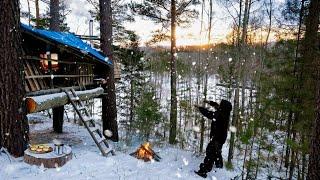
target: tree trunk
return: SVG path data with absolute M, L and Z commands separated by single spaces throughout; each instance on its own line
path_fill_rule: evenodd
M 307 67 L 306 70 L 310 70 L 313 74 L 311 75 L 312 79 L 312 87 L 316 87 L 316 103 L 315 101 L 316 106 L 315 110 L 316 112 L 315 119 L 313 122 L 313 128 L 311 136 L 310 151 L 308 171 L 307 180 L 316 180 L 320 179 L 320 153 L 319 155 L 320 149 L 320 71 L 319 73 L 320 65 L 320 52 L 318 26 L 319 28 L 319 20 L 320 12 L 319 14 L 320 4 L 320 0 L 311 0 L 309 6 L 309 13 L 306 19 L 306 30 L 304 42 L 303 58 Z
M 272 17 L 273 13 L 272 15 L 273 8 L 272 10 L 273 6 L 272 0 L 269 0 L 269 9 L 267 10 L 268 16 L 269 21 L 267 34 L 265 42 L 265 46 L 267 46 L 271 30 L 272 24 Z
M 66 94 L 67 93 L 62 92 L 61 93 L 49 94 L 37 96 L 29 97 L 26 98 L 26 102 L 27 110 L 28 113 L 32 113 L 41 111 L 52 108 L 57 108 L 66 104 L 70 101 L 69 100 Z M 90 99 L 92 99 L 101 95 L 104 91 L 104 89 L 99 87 L 94 89 L 83 91 L 76 91 L 76 93 L 80 100 L 83 101 Z
M 28 23 L 29 27 L 31 24 L 30 25 L 31 21 L 31 15 L 30 4 L 29 0 L 27 0 L 28 12 Z
M 235 90 L 234 103 L 234 107 L 232 119 L 231 124 L 231 126 L 235 127 L 237 123 L 238 119 L 239 109 L 239 82 L 237 82 L 237 86 Z M 228 164 L 232 164 L 233 155 L 234 153 L 235 137 L 235 132 L 231 132 L 230 141 L 229 149 L 228 154 Z
M 29 139 L 29 128 L 23 101 L 25 93 L 23 78 L 23 65 L 21 60 L 22 52 L 20 26 L 20 17 L 19 0 L 2 0 L 0 3 L 0 28 L 0 66 L 1 68 L 0 77 L 0 148 L 5 147 L 13 155 L 17 157 L 23 155 Z
M 116 102 L 115 85 L 114 72 L 114 68 L 107 68 L 105 73 L 106 75 L 106 82 L 104 85 L 106 96 L 102 98 L 102 112 L 103 130 L 111 130 L 113 134 L 111 137 L 105 137 L 114 141 L 118 141 L 119 137 L 118 136 L 117 115 Z M 106 56 L 110 58 L 109 59 L 114 65 L 114 61 L 112 59 L 112 17 L 111 0 L 99 0 L 100 14 L 100 27 L 101 45 L 101 49 Z
M 170 119 L 170 126 L 169 143 L 173 145 L 176 141 L 176 137 L 177 119 L 177 106 L 176 87 L 176 0 L 171 0 L 171 100 Z
M 201 70 L 200 72 L 201 66 L 200 64 L 201 60 L 201 49 L 202 44 L 201 37 L 202 39 L 203 26 L 204 22 L 203 20 L 205 4 L 205 2 L 204 0 L 202 1 L 201 10 L 200 28 L 199 36 L 200 38 L 200 44 L 198 48 L 198 52 L 197 67 L 197 95 L 196 93 L 197 100 L 196 104 L 200 104 L 199 98 L 200 100 L 201 78 Z M 200 119 L 200 148 L 199 150 L 200 154 L 203 150 L 204 140 L 204 129 L 205 131 L 204 125 L 205 127 L 204 121 L 205 121 L 204 117 L 199 118 L 200 117 L 196 116 L 195 123 L 198 123 L 198 118 Z M 202 104 L 204 107 L 204 102 Z M 195 115 L 197 115 L 196 113 Z
M 50 17 L 51 15 L 50 22 L 50 27 L 49 25 L 50 30 L 56 31 L 60 31 L 60 24 L 59 19 L 60 21 L 59 14 L 59 0 L 50 0 Z
M 243 23 L 242 21 L 243 25 L 242 34 L 241 42 L 242 44 L 246 44 L 247 42 L 247 31 L 248 27 L 249 19 L 250 8 L 251 0 L 245 0 L 245 7 L 244 12 Z
M 40 14 L 39 5 L 39 0 L 35 0 L 35 4 L 36 14 L 36 27 L 39 27 Z
M 320 148 L 320 84 L 320 80 L 318 79 L 317 89 L 317 101 L 316 114 L 316 118 L 314 122 L 312 134 L 311 139 L 310 148 L 310 152 L 308 169 L 307 180 L 316 180 L 320 179 L 320 154 L 319 156 Z M 320 76 L 318 73 L 318 78 Z
M 60 23 L 59 4 L 59 0 L 50 0 L 50 22 L 49 29 L 53 31 L 60 31 Z M 53 115 L 53 127 L 54 131 L 58 133 L 62 133 L 63 117 L 64 119 L 63 113 L 64 115 L 64 106 L 60 106 L 62 107 L 57 107 L 52 109 Z M 51 70 L 51 63 L 49 63 L 49 67 Z M 51 81 L 52 89 L 53 87 L 53 81 Z M 50 48 L 49 49 L 50 51 Z

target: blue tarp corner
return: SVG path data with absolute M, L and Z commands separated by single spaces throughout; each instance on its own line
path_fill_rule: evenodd
M 41 29 L 37 29 L 27 25 L 23 24 L 21 24 L 22 31 L 23 30 L 29 32 L 37 36 L 39 36 L 46 39 L 63 45 L 68 46 L 75 48 L 81 52 L 83 54 L 88 54 L 100 61 L 107 64 L 112 66 L 113 65 L 111 61 L 110 61 L 108 57 L 104 56 L 99 52 L 88 44 L 84 42 L 79 38 L 74 35 L 74 34 L 66 32 L 60 32 L 52 31 Z

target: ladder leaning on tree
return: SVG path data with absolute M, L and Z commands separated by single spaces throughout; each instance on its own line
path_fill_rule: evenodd
M 107 140 L 103 135 L 103 134 L 99 128 L 95 126 L 95 122 L 94 120 L 89 113 L 86 107 L 85 107 L 76 93 L 74 89 L 70 88 L 71 89 L 63 89 L 66 94 L 76 112 L 80 119 L 83 123 L 85 127 L 88 131 L 95 143 L 97 145 L 103 156 L 107 156 L 109 154 L 115 155 L 115 154 L 114 150 L 110 148 L 107 142 Z

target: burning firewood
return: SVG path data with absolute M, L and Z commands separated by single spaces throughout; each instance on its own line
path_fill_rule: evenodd
M 141 145 L 135 152 L 134 152 L 129 155 L 136 157 L 138 159 L 142 159 L 146 162 L 151 160 L 153 159 L 158 162 L 159 162 L 161 158 L 157 153 L 153 151 L 149 142 L 142 144 Z

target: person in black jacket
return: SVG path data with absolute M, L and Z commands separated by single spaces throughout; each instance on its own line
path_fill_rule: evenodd
M 230 114 L 232 109 L 232 106 L 230 102 L 225 100 L 221 100 L 220 104 L 212 101 L 204 101 L 216 109 L 215 113 L 203 107 L 196 106 L 199 110 L 201 114 L 211 120 L 212 120 L 211 126 L 210 137 L 210 141 L 206 149 L 206 155 L 203 163 L 200 164 L 200 169 L 194 172 L 198 174 L 198 175 L 205 178 L 207 177 L 207 173 L 211 171 L 214 164 L 215 164 L 216 168 L 223 168 L 223 161 L 221 153 L 222 147 L 226 140 L 229 123 Z

